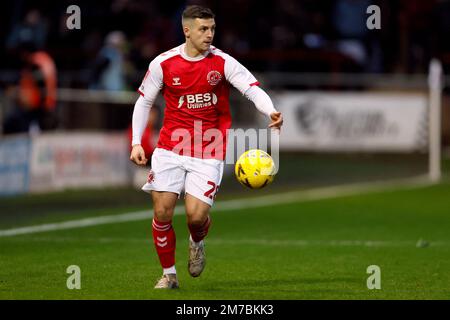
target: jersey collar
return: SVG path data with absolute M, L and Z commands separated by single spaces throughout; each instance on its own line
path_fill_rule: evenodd
M 211 49 L 210 49 L 202 54 L 198 56 L 194 57 L 189 57 L 185 52 L 185 44 L 182 44 L 179 48 L 180 54 L 185 60 L 192 61 L 199 61 L 203 59 L 209 54 Z

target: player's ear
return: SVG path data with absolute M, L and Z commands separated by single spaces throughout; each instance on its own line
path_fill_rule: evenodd
M 183 32 L 186 38 L 189 38 L 190 36 L 190 31 L 188 26 L 183 26 Z
M 184 20 L 182 24 L 183 32 L 186 38 L 189 38 L 190 36 L 190 25 L 189 20 Z

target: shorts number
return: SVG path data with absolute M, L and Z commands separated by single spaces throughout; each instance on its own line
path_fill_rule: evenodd
M 215 198 L 218 191 L 219 185 L 217 185 L 213 182 L 211 181 L 206 182 L 212 187 L 207 191 L 204 194 L 204 196 L 210 198 L 210 199 L 214 199 Z

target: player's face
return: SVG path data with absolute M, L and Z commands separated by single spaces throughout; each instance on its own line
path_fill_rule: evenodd
M 185 34 L 188 39 L 191 43 L 199 52 L 203 52 L 207 51 L 212 43 L 214 36 L 216 24 L 214 19 L 204 19 L 196 18 L 190 23 L 188 28 L 185 29 Z

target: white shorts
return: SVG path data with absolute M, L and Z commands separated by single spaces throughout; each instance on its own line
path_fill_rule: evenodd
M 216 159 L 202 159 L 179 155 L 171 151 L 160 148 L 156 148 L 153 153 L 151 161 L 151 168 L 147 182 L 142 188 L 142 190 L 149 193 L 153 190 L 158 191 L 166 191 L 176 193 L 180 195 L 183 191 L 191 195 L 212 206 L 217 192 L 222 179 L 223 174 L 224 162 Z

